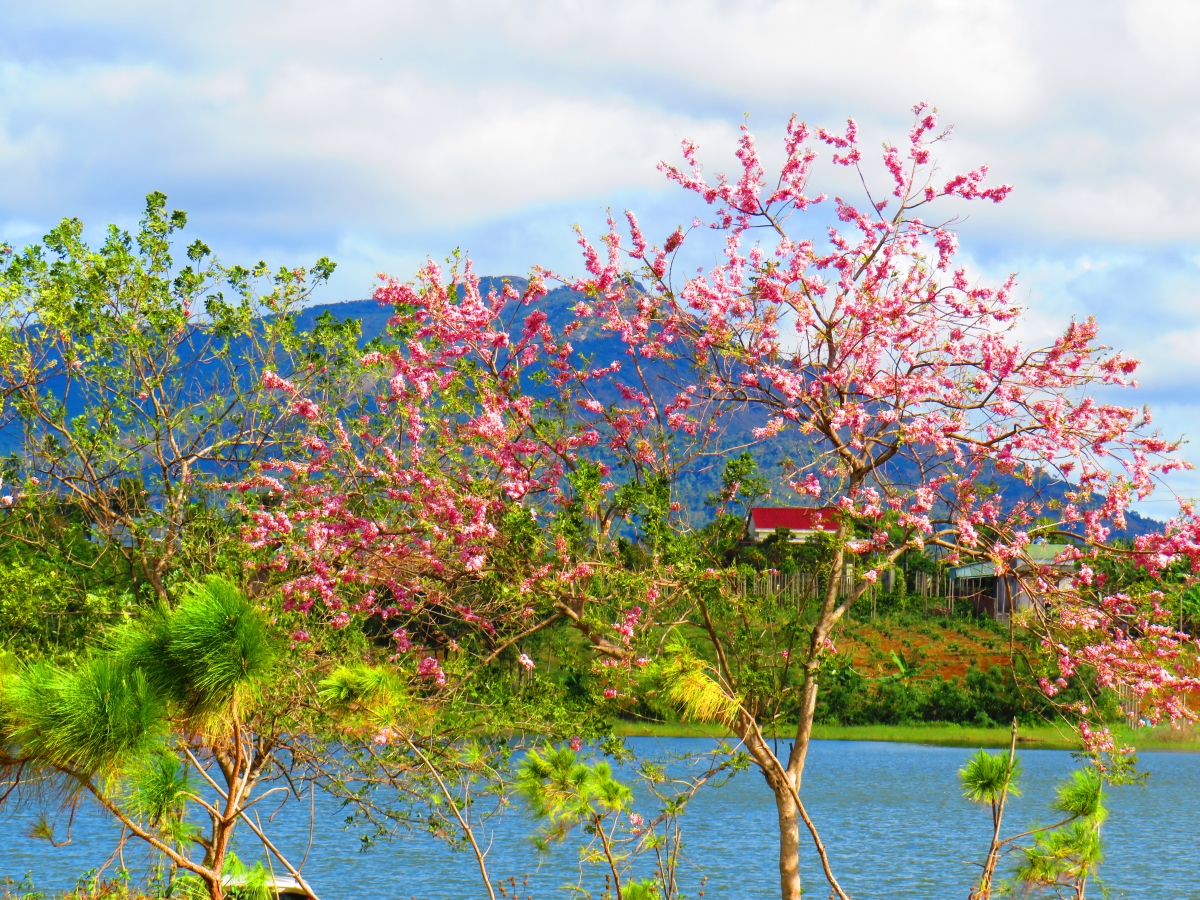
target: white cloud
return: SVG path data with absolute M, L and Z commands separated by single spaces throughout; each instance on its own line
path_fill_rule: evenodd
M 439 82 L 413 70 L 379 75 L 290 60 L 260 79 L 222 73 L 198 77 L 152 65 L 9 66 L 3 83 L 0 158 L 27 173 L 24 178 L 0 182 L 0 201 L 11 207 L 45 206 L 50 194 L 61 204 L 73 193 L 109 195 L 136 179 L 157 179 L 215 187 L 218 198 L 234 184 L 255 181 L 250 193 L 272 190 L 274 210 L 260 202 L 250 217 L 279 215 L 292 225 L 336 219 L 349 225 L 375 224 L 389 231 L 413 231 L 413 224 L 474 223 L 539 203 L 583 196 L 602 199 L 609 192 L 662 184 L 654 164 L 686 135 L 731 144 L 730 123 L 639 107 L 625 98 L 570 95 L 521 82 L 465 86 Z M 256 206 L 254 196 L 236 198 L 237 207 Z
M 1191 0 L 570 0 L 367 0 L 169 4 L 148 2 L 29 4 L 7 11 L 0 51 L 0 221 L 10 239 L 23 239 L 65 214 L 132 224 L 146 190 L 165 189 L 226 258 L 288 261 L 331 252 L 344 266 L 327 298 L 365 295 L 378 268 L 404 274 L 426 255 L 469 246 L 486 272 L 523 272 L 536 262 L 569 269 L 578 263 L 569 224 L 597 225 L 605 206 L 634 206 L 655 234 L 691 217 L 693 207 L 653 169 L 659 158 L 676 159 L 681 136 L 698 139 L 710 172 L 730 166 L 733 132 L 747 111 L 769 161 L 790 112 L 822 125 L 857 117 L 868 149 L 904 137 L 911 102 L 928 99 L 958 128 L 941 159 L 945 172 L 988 163 L 995 177 L 1018 188 L 1003 206 L 970 207 L 962 242 L 989 279 L 1018 268 L 1031 310 L 1028 333 L 1048 334 L 1072 315 L 1098 314 L 1105 336 L 1146 360 L 1143 395 L 1164 407 L 1164 431 L 1187 431 L 1200 414 L 1192 387 L 1200 365 L 1200 165 L 1200 5 Z
M 1009 205 L 980 224 L 988 233 L 1126 240 L 1200 239 L 1200 172 L 1192 161 L 1200 126 L 1195 104 L 1200 86 L 1197 7 L 1191 2 L 1066 2 L 876 0 L 759 2 L 641 0 L 577 3 L 543 0 L 443 0 L 399 3 L 218 3 L 187 9 L 140 3 L 29 8 L 9 21 L 10 60 L 0 103 L 5 128 L 0 157 L 38 169 L 38 182 L 61 203 L 102 173 L 114 188 L 128 189 L 123 167 L 148 175 L 258 183 L 251 196 L 269 197 L 292 225 L 318 220 L 394 230 L 396 219 L 443 222 L 503 216 L 531 204 L 595 198 L 614 190 L 661 185 L 652 163 L 674 151 L 683 134 L 709 141 L 728 132 L 746 110 L 763 131 L 777 131 L 788 111 L 826 122 L 855 114 L 872 144 L 902 135 L 911 101 L 928 98 L 959 126 L 959 139 L 946 150 L 946 167 L 972 167 L 982 160 L 1019 188 Z M 81 157 L 88 161 L 81 180 L 60 171 Z M 131 162 L 140 147 L 156 159 Z

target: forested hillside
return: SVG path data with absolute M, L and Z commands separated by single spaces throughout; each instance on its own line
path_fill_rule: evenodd
M 756 440 L 751 430 L 762 425 L 767 415 L 750 409 L 731 417 L 732 425 L 724 440 L 726 447 L 746 446 L 755 457 L 760 473 L 769 480 L 771 494 L 763 502 L 778 505 L 805 505 L 788 485 L 789 463 L 804 462 L 809 451 L 800 435 L 789 431 L 775 438 Z M 323 315 L 341 320 L 354 319 L 361 323 L 361 345 L 385 335 L 394 311 L 372 299 L 313 305 L 298 316 L 297 326 L 304 331 L 314 328 Z M 711 518 L 711 509 L 705 502 L 718 487 L 725 456 L 710 458 L 690 471 L 676 484 L 677 496 L 698 526 Z M 1010 504 L 1035 498 L 1060 501 L 1069 486 L 1048 476 L 1029 485 L 1020 479 L 994 471 L 989 479 L 997 492 Z M 620 340 L 589 322 L 575 333 L 602 365 L 626 359 L 626 347 Z M 575 317 L 573 309 L 582 297 L 567 287 L 558 287 L 547 296 L 543 305 L 556 331 Z M 640 363 L 652 379 L 658 379 L 664 393 L 675 385 L 686 382 L 686 373 L 681 373 L 669 362 L 645 359 Z M 1116 538 L 1130 538 L 1161 529 L 1159 522 L 1131 511 L 1126 514 L 1127 528 L 1113 532 Z M 496 276 L 481 279 L 480 290 L 485 294 L 507 282 L 523 292 L 529 281 L 521 276 Z M 518 331 L 524 313 L 515 304 L 505 315 Z M 903 478 L 903 462 L 898 462 L 896 475 Z M 529 385 L 531 392 L 538 391 L 537 385 Z M 607 353 L 612 359 L 599 359 Z

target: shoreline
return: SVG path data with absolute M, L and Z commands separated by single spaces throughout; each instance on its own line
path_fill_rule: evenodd
M 813 725 L 813 740 L 891 742 L 972 748 L 1005 748 L 1009 746 L 1011 734 L 1009 728 L 927 724 L 911 725 L 875 725 L 853 726 Z M 1131 745 L 1138 751 L 1200 752 L 1200 729 L 1190 725 L 1177 729 L 1166 726 L 1135 728 L 1110 726 L 1118 745 Z M 681 723 L 632 722 L 620 721 L 613 730 L 621 737 L 702 737 L 718 739 L 732 737 L 732 732 L 719 727 Z M 1018 748 L 1030 749 L 1079 750 L 1081 745 L 1076 735 L 1067 727 L 1048 724 L 1018 728 Z M 765 731 L 769 738 L 790 739 L 791 733 L 778 729 Z

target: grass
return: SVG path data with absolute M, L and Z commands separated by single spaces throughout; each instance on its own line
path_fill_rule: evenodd
M 1009 745 L 1010 733 L 1008 728 L 926 724 L 910 725 L 814 726 L 813 737 L 820 740 L 870 741 L 915 743 L 941 746 L 1002 748 Z M 1190 726 L 1174 729 L 1169 726 L 1135 729 L 1117 726 L 1112 729 L 1118 745 L 1129 744 L 1143 751 L 1158 750 L 1200 752 L 1200 729 Z M 730 732 L 717 726 L 647 722 L 642 723 L 620 722 L 617 731 L 624 736 L 730 738 Z M 1045 725 L 1019 728 L 1017 746 L 1028 749 L 1078 750 L 1079 739 L 1066 727 Z M 791 735 L 781 730 L 777 737 L 785 738 Z
M 899 742 L 975 748 L 981 747 L 1000 748 L 1010 746 L 1011 733 L 1009 728 L 927 724 L 914 725 L 814 726 L 815 739 Z M 1078 749 L 1078 739 L 1070 731 L 1049 725 L 1021 728 L 1018 732 L 1018 746 L 1025 748 L 1052 749 Z

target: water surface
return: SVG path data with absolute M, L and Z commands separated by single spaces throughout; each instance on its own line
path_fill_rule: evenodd
M 972 750 L 897 743 L 815 741 L 811 749 L 802 796 L 826 843 L 836 876 L 855 900 L 937 900 L 965 897 L 990 836 L 989 814 L 962 799 L 955 775 Z M 1200 856 L 1195 844 L 1200 820 L 1200 754 L 1144 753 L 1141 766 L 1153 774 L 1145 787 L 1118 787 L 1109 792 L 1110 817 L 1103 830 L 1106 858 L 1100 873 L 1113 898 L 1200 898 L 1195 875 Z M 396 839 L 363 853 L 357 830 L 344 830 L 338 805 L 325 798 L 318 802 L 318 835 L 303 872 L 322 899 L 449 900 L 484 896 L 474 858 L 421 834 Z M 687 860 L 680 882 L 685 893 L 695 898 L 701 877 L 707 876 L 705 898 L 754 898 L 778 896 L 775 814 L 772 797 L 759 774 L 751 769 L 722 787 L 699 793 L 683 818 Z M 33 811 L 7 812 L 2 820 L 8 839 L 0 843 L 0 875 L 19 877 L 31 871 L 38 889 L 52 891 L 71 887 L 79 873 L 102 864 L 114 847 L 117 830 L 93 810 L 84 809 L 76 819 L 70 845 L 58 849 L 28 837 Z M 540 860 L 528 841 L 529 820 L 514 810 L 489 835 L 488 863 L 492 876 L 529 881 L 519 896 L 542 900 L 570 896 L 563 886 L 578 881 L 577 846 L 560 846 Z M 1055 785 L 1078 764 L 1067 751 L 1023 750 L 1024 794 L 1012 802 L 1005 820 L 1015 828 L 1053 820 L 1049 806 Z M 303 857 L 308 840 L 307 804 L 277 818 L 269 833 L 290 859 Z M 711 749 L 712 743 L 702 739 L 632 738 L 628 745 L 641 755 Z M 820 898 L 828 895 L 811 842 L 804 838 L 801 868 L 807 895 Z M 134 870 L 146 857 L 130 851 L 125 863 Z M 602 876 L 587 883 L 596 897 L 602 892 Z M 255 848 L 243 838 L 239 849 L 254 859 Z

